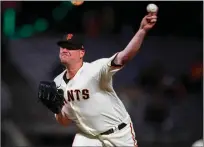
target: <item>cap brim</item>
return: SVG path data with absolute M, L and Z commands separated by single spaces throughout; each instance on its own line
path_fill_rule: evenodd
M 68 48 L 77 48 L 77 46 L 67 41 L 61 41 L 57 42 L 57 45 L 61 47 Z
M 58 41 L 57 44 L 59 46 L 67 45 L 72 44 L 70 42 L 66 41 Z

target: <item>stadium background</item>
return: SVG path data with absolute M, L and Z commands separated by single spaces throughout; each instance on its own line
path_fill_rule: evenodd
M 76 7 L 69 2 L 30 2 L 22 1 L 24 2 L 1 1 L 2 50 L 1 59 L 2 76 L 1 87 L 1 119 L 2 117 L 1 140 L 2 146 L 71 146 L 76 129 L 72 126 L 65 128 L 56 123 L 53 114 L 37 102 L 37 89 L 39 81 L 44 80 L 50 80 L 62 70 L 58 57 L 59 50 L 56 43 L 64 33 L 72 32 L 85 35 L 86 61 L 92 61 L 104 57 L 109 57 L 114 53 L 124 48 L 138 29 L 141 19 L 146 13 L 146 7 L 149 2 L 85 2 L 80 6 Z M 191 146 L 193 142 L 202 138 L 203 122 L 203 90 L 202 86 L 203 74 L 203 2 L 177 2 L 154 2 L 159 6 L 158 21 L 154 29 L 150 31 L 137 55 L 125 68 L 115 75 L 114 80 L 114 86 L 122 101 L 123 101 L 133 120 L 137 139 L 140 147 L 170 147 Z

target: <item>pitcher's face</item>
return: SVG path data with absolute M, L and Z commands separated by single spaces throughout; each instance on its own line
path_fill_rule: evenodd
M 60 51 L 59 56 L 60 59 L 62 64 L 72 64 L 80 61 L 83 57 L 85 52 L 83 51 L 85 50 L 79 50 L 81 49 L 76 50 L 72 50 L 65 48 L 60 47 Z

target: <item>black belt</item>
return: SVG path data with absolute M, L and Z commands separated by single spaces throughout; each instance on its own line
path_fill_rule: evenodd
M 114 133 L 114 129 L 112 128 L 100 134 L 101 135 L 108 135 Z M 121 124 L 117 126 L 118 130 L 120 130 L 124 128 L 127 124 L 123 123 L 122 123 Z

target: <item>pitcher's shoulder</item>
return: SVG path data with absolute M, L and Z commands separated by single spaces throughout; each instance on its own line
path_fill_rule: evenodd
M 100 68 L 102 65 L 105 65 L 103 64 L 107 62 L 107 58 L 101 58 L 99 59 L 98 59 L 88 63 L 87 65 L 89 65 L 86 67 L 90 67 L 96 69 Z

